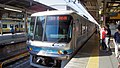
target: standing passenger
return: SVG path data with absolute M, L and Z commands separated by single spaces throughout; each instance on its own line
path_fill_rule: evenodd
M 15 31 L 14 31 L 16 34 L 17 30 L 17 26 L 15 26 Z
M 105 42 L 107 47 L 107 51 L 111 50 L 110 49 L 109 43 L 110 43 L 111 31 L 108 24 L 107 26 L 106 24 L 106 29 L 107 27 L 106 31 L 107 29 L 106 39 L 105 37 Z
M 119 55 L 118 50 L 120 46 L 120 24 L 117 28 L 117 32 L 115 32 L 113 41 L 115 45 L 115 54 L 117 58 Z
M 14 29 L 12 25 L 11 29 L 11 33 L 14 34 Z
M 101 34 L 102 38 L 101 36 L 102 42 L 101 40 L 102 45 L 102 49 L 105 50 L 106 50 L 105 38 L 106 38 L 107 31 L 105 26 L 103 26 L 103 28 L 101 30 Z

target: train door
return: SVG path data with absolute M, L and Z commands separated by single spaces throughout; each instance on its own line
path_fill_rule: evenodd
M 77 48 L 77 42 L 76 44 L 77 40 L 78 35 L 77 37 L 78 33 L 78 19 L 75 19 L 73 22 L 73 44 L 72 42 L 73 46 L 73 49 L 76 50 Z
M 73 27 L 72 40 L 72 46 L 73 50 L 76 50 L 77 48 L 77 43 L 76 45 L 77 37 L 78 33 L 77 35 L 78 27 L 78 18 L 77 20 L 78 17 L 75 13 L 73 16 L 74 20 L 73 18 Z
M 75 40 L 75 29 L 76 31 L 75 25 L 75 21 L 73 21 L 73 27 L 72 38 L 72 49 L 75 50 L 75 45 L 76 47 Z

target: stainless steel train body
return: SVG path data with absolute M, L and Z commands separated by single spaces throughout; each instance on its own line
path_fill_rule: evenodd
M 29 37 L 30 38 L 27 42 L 29 51 L 30 53 L 30 64 L 34 66 L 39 67 L 39 65 L 43 65 L 51 66 L 49 65 L 54 64 L 54 66 L 60 66 L 61 60 L 67 60 L 71 58 L 74 54 L 83 44 L 94 32 L 96 30 L 95 25 L 95 24 L 90 21 L 86 18 L 83 17 L 76 13 L 72 11 L 67 10 L 65 11 L 61 11 L 55 10 L 57 11 L 47 11 L 35 13 L 31 15 L 31 19 Z

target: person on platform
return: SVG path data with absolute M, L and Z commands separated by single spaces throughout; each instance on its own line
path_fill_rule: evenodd
M 14 29 L 12 25 L 11 29 L 11 33 L 14 34 Z
M 17 26 L 15 26 L 15 31 L 13 32 L 17 33 Z
M 107 47 L 107 49 L 105 50 L 109 51 L 110 49 L 109 43 L 110 43 L 111 31 L 108 24 L 107 26 L 106 24 L 106 26 L 107 30 L 106 28 L 107 32 L 105 39 L 105 43 Z
M 107 47 L 105 43 L 105 39 L 107 34 L 107 30 L 105 26 L 104 25 L 102 29 L 101 27 L 101 41 L 102 49 L 105 50 L 106 50 Z
M 120 47 L 120 25 L 118 25 L 117 30 L 114 35 L 114 37 L 113 41 L 115 45 L 115 56 L 118 57 L 119 57 L 119 53 L 118 50 Z

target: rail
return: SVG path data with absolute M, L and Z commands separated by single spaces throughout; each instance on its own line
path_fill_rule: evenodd
M 18 54 L 11 57 L 11 58 L 0 61 L 0 68 L 3 68 L 4 65 L 11 63 L 18 60 L 23 58 L 29 56 L 29 55 L 28 51 L 24 51 L 24 52 Z

